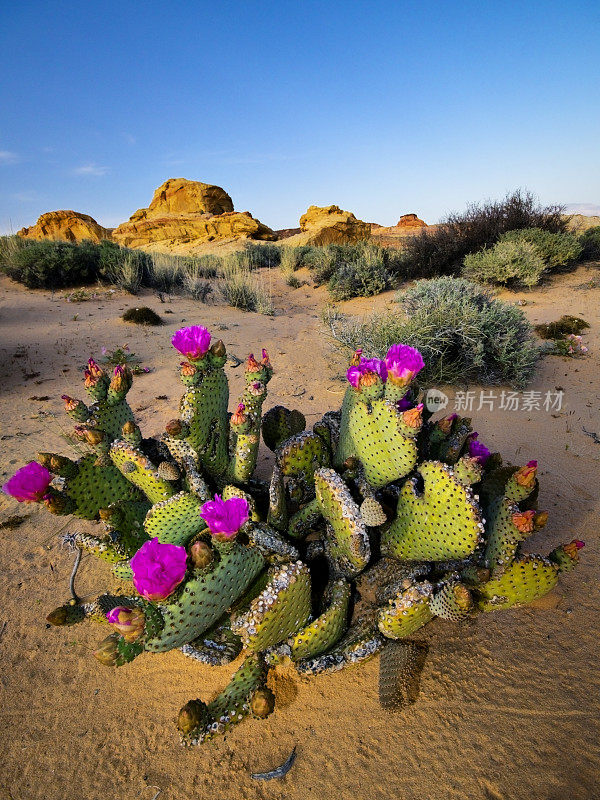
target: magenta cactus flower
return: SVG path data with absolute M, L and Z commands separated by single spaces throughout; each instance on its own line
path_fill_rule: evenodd
M 200 515 L 206 522 L 212 535 L 217 539 L 225 541 L 232 540 L 249 518 L 249 504 L 245 498 L 234 497 L 224 500 L 219 495 L 215 494 L 214 500 L 205 502 L 200 509 Z
M 151 538 L 135 553 L 130 562 L 133 573 L 133 583 L 139 594 L 151 601 L 160 601 L 167 598 L 183 580 L 186 572 L 187 553 L 184 547 L 167 543 L 161 543 L 155 538 Z
M 388 372 L 388 377 L 393 384 L 400 386 L 405 386 L 413 380 L 416 375 L 424 366 L 423 358 L 418 350 L 408 345 L 400 344 L 395 344 L 391 346 L 386 355 L 385 362 Z
M 173 346 L 181 353 L 188 358 L 195 360 L 202 358 L 209 350 L 211 339 L 211 334 L 204 326 L 190 326 L 178 330 L 173 336 L 171 341 Z
M 48 488 L 52 480 L 52 474 L 44 467 L 37 462 L 32 461 L 19 469 L 2 487 L 3 491 L 20 502 L 39 502 L 46 496 Z
M 468 443 L 468 453 L 470 457 L 477 460 L 483 465 L 487 462 L 491 455 L 490 450 L 482 443 L 478 441 L 478 433 L 474 432 L 469 438 Z
M 347 378 L 350 384 L 356 389 L 358 389 L 362 378 L 367 375 L 375 375 L 379 377 L 384 384 L 387 379 L 387 369 L 384 361 L 377 359 L 365 359 L 361 358 L 358 365 L 350 366 L 347 372 Z

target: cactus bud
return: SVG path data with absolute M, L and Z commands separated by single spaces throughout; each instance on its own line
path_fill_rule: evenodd
M 190 700 L 183 706 L 179 712 L 177 720 L 177 727 L 183 735 L 189 734 L 201 724 L 206 717 L 207 711 L 205 704 L 199 700 Z
M 64 605 L 55 609 L 47 615 L 46 620 L 49 623 L 54 626 L 63 626 L 67 624 L 68 612 L 67 608 Z
M 261 361 L 261 365 L 269 370 L 272 370 L 272 366 L 270 362 L 269 356 L 267 351 L 263 348 L 261 353 L 262 357 Z
M 245 366 L 245 372 L 250 373 L 255 373 L 260 372 L 261 366 L 255 359 L 252 353 L 248 355 L 248 357 Z
M 548 516 L 549 516 L 547 511 L 543 511 L 535 514 L 534 519 L 534 529 L 540 529 L 545 526 L 548 520 Z
M 64 515 L 70 513 L 70 509 L 73 507 L 73 503 L 68 498 L 54 490 L 51 489 L 44 498 L 43 501 L 49 512 L 58 515 Z
M 116 666 L 120 654 L 119 653 L 117 644 L 119 639 L 119 634 L 113 633 L 100 642 L 99 646 L 93 653 L 94 657 L 101 663 L 106 666 Z
M 125 367 L 119 365 L 115 367 L 110 383 L 109 390 L 115 394 L 120 395 L 126 394 L 132 383 L 132 375 L 130 370 L 126 367 Z
M 197 367 L 196 367 L 188 362 L 181 362 L 181 367 L 180 372 L 182 377 L 185 377 L 189 378 L 195 376 L 197 372 Z
M 359 366 L 361 360 L 362 352 L 363 352 L 362 348 L 358 348 L 360 349 L 355 350 L 350 362 L 350 366 Z
M 223 358 L 226 354 L 226 349 L 223 341 L 220 339 L 211 346 L 210 351 L 212 355 L 218 358 Z
M 236 426 L 244 424 L 248 418 L 246 414 L 244 414 L 245 406 L 243 403 L 240 403 L 231 417 L 231 424 Z
M 533 460 L 528 462 L 526 466 L 519 469 L 514 476 L 515 481 L 521 486 L 527 488 L 533 487 L 536 478 L 537 468 L 537 461 Z
M 165 430 L 167 434 L 174 437 L 178 437 L 182 433 L 183 427 L 182 422 L 178 419 L 172 419 L 165 424 Z
M 106 614 L 108 621 L 123 638 L 130 643 L 135 641 L 144 633 L 145 623 L 145 616 L 143 612 L 140 608 L 128 608 L 119 606 L 112 609 Z
M 254 381 L 254 382 L 250 384 L 247 388 L 248 392 L 253 396 L 260 397 L 265 391 L 265 386 L 262 382 L 258 381 Z
M 135 433 L 137 428 L 136 424 L 133 421 L 129 420 L 122 425 L 122 432 L 124 436 L 130 436 Z
M 103 441 L 104 437 L 104 432 L 98 429 L 89 429 L 85 429 L 84 437 L 88 444 L 95 446 L 99 444 Z
M 449 435 L 451 431 L 454 420 L 458 418 L 458 414 L 453 413 L 437 421 L 436 425 L 445 435 Z
M 521 512 L 516 512 L 512 514 L 512 521 L 516 528 L 522 533 L 529 533 L 533 532 L 534 526 L 534 519 L 536 512 L 532 510 Z
M 422 418 L 423 404 L 421 403 L 415 407 L 406 411 L 402 412 L 402 417 L 404 422 L 408 427 L 415 428 L 419 428 L 422 424 Z
M 200 540 L 198 540 L 191 545 L 189 549 L 189 559 L 194 568 L 203 569 L 211 565 L 214 559 L 214 555 L 210 546 L 206 543 Z
M 250 708 L 252 713 L 255 717 L 263 719 L 267 717 L 273 712 L 275 705 L 275 695 L 269 688 L 262 688 L 255 691 L 250 701 Z

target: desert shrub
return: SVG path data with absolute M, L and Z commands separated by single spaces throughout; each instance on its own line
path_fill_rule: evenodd
M 464 261 L 463 274 L 466 278 L 486 284 L 493 284 L 506 286 L 514 288 L 522 286 L 530 287 L 536 285 L 540 280 L 546 268 L 545 262 L 534 245 L 526 241 L 517 239 L 501 240 L 490 248 L 485 248 L 478 252 L 465 256 Z
M 427 387 L 435 384 L 504 383 L 520 388 L 532 378 L 539 355 L 531 327 L 520 308 L 497 300 L 485 289 L 461 278 L 444 278 L 418 281 L 415 286 L 398 297 L 402 311 L 376 315 L 366 320 L 356 320 L 331 309 L 325 311 L 325 320 L 335 341 L 351 350 L 361 346 L 366 357 L 383 357 L 393 343 L 402 342 L 418 348 L 423 355 L 426 366 L 420 375 L 420 382 Z
M 281 257 L 281 249 L 277 244 L 273 243 L 255 244 L 248 241 L 243 252 L 245 254 L 252 269 L 263 268 L 271 268 L 279 265 Z
M 591 326 L 581 318 L 569 315 L 563 315 L 560 319 L 549 323 L 539 324 L 535 326 L 535 330 L 541 338 L 549 340 L 564 337 L 567 335 L 578 335 Z
M 122 315 L 123 321 L 142 325 L 149 325 L 153 326 L 162 325 L 163 321 L 159 315 L 152 309 L 146 306 L 142 307 L 131 308 L 125 311 Z
M 41 240 L 43 241 L 22 240 L 22 244 L 12 241 L 3 244 L 2 269 L 10 277 L 30 288 L 41 288 L 52 289 L 89 284 L 96 281 L 99 273 L 99 248 L 90 242 L 75 244 L 59 241 Z
M 205 302 L 207 298 L 212 291 L 212 286 L 210 282 L 205 279 L 208 271 L 212 272 L 212 266 L 207 270 L 207 266 L 198 259 L 188 259 L 182 268 L 182 280 L 183 288 L 190 294 L 193 299 Z
M 405 238 L 401 255 L 395 260 L 396 274 L 405 279 L 453 274 L 458 273 L 466 255 L 494 245 L 504 232 L 526 228 L 537 228 L 560 234 L 567 230 L 568 218 L 564 217 L 564 208 L 560 206 L 540 207 L 532 193 L 517 191 L 506 196 L 503 200 L 470 205 L 464 213 L 452 213 L 432 231 L 425 227 L 420 234 Z
M 582 251 L 582 246 L 577 236 L 567 232 L 563 233 L 554 233 L 537 228 L 524 229 L 509 231 L 501 236 L 499 242 L 509 241 L 518 242 L 526 242 L 533 245 L 546 264 L 547 268 L 552 271 L 572 265 L 579 259 Z
M 344 300 L 359 296 L 365 297 L 379 294 L 390 286 L 390 276 L 383 264 L 371 264 L 363 260 L 342 263 L 328 281 L 328 290 L 333 300 L 337 301 Z
M 581 258 L 585 260 L 596 260 L 600 259 L 600 226 L 590 228 L 580 235 L 579 240 L 582 246 Z
M 265 288 L 250 272 L 247 268 L 241 267 L 233 260 L 225 260 L 223 272 L 223 278 L 220 289 L 222 295 L 229 305 L 247 311 L 253 311 L 271 316 L 274 312 L 270 295 Z

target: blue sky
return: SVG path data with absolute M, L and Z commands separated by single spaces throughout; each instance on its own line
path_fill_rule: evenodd
M 366 220 L 392 225 L 402 213 L 415 212 L 431 223 L 472 201 L 499 197 L 519 186 L 534 191 L 542 201 L 600 206 L 600 3 L 591 2 L 478 2 L 378 0 L 367 2 L 249 2 L 228 0 L 185 2 L 24 2 L 4 11 L 0 35 L 2 74 L 0 96 L 0 232 L 31 224 L 45 211 L 66 208 L 89 213 L 103 225 L 114 226 L 148 203 L 155 188 L 169 177 L 184 177 L 224 186 L 238 210 L 247 210 L 273 228 L 294 226 L 309 204 L 337 204 Z

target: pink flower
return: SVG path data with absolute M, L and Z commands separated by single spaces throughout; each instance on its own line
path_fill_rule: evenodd
M 18 470 L 2 487 L 3 491 L 20 502 L 39 502 L 45 497 L 48 487 L 52 480 L 52 475 L 45 467 L 34 461 L 32 461 Z
M 478 441 L 478 433 L 474 432 L 468 439 L 468 453 L 470 457 L 479 461 L 481 465 L 484 465 L 490 457 L 491 453 L 487 447 L 482 443 Z
M 347 378 L 349 382 L 355 389 L 359 388 L 361 381 L 365 376 L 374 375 L 378 376 L 384 384 L 387 379 L 387 369 L 384 361 L 377 359 L 365 359 L 361 358 L 360 363 L 349 367 L 347 371 Z
M 151 601 L 158 601 L 166 599 L 182 581 L 185 575 L 187 554 L 184 547 L 166 543 L 161 543 L 155 538 L 151 538 L 135 553 L 130 562 L 133 573 L 133 583 L 138 593 Z
M 249 517 L 249 505 L 245 498 L 234 497 L 224 500 L 216 494 L 213 501 L 205 502 L 200 510 L 200 515 L 206 522 L 211 532 L 217 539 L 230 540 L 234 538 Z
M 106 615 L 108 622 L 129 642 L 133 642 L 143 634 L 145 626 L 145 616 L 142 610 L 138 608 L 116 607 L 109 611 Z
M 190 326 L 179 330 L 172 337 L 172 344 L 177 350 L 188 358 L 196 360 L 202 358 L 208 351 L 210 346 L 211 336 L 210 332 L 203 326 Z
M 419 351 L 407 345 L 401 344 L 394 344 L 389 349 L 385 359 L 386 364 L 390 381 L 396 385 L 401 386 L 405 386 L 412 381 L 415 376 L 424 366 L 424 361 Z

